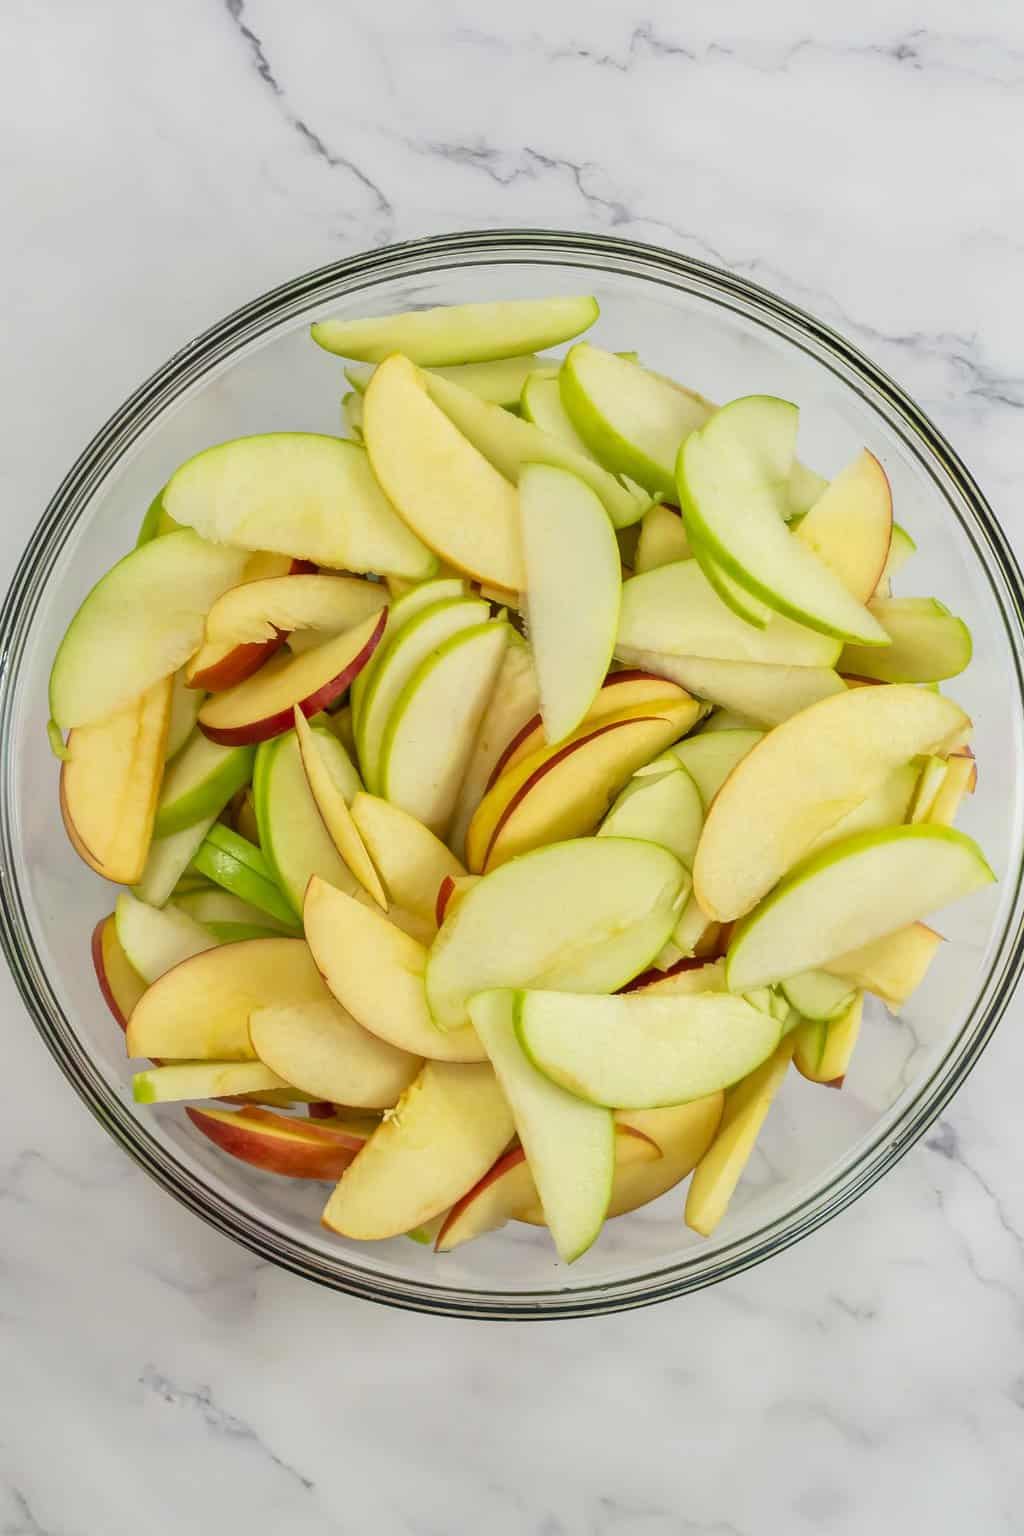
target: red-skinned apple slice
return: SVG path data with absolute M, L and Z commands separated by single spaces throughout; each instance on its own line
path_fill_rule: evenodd
M 261 1113 L 245 1109 L 234 1111 L 200 1109 L 188 1105 L 186 1114 L 199 1131 L 226 1153 L 257 1168 L 284 1176 L 329 1181 L 338 1179 L 364 1144 L 365 1138 L 351 1137 L 347 1140 L 324 1129 L 322 1123 L 306 1121 L 268 1111 Z
M 877 458 L 865 450 L 836 476 L 798 525 L 795 535 L 839 578 L 850 593 L 861 603 L 867 603 L 877 587 L 888 558 L 892 533 L 892 496 L 887 476 Z
M 386 614 L 383 609 L 352 629 L 303 654 L 270 663 L 244 683 L 208 699 L 199 714 L 199 726 L 210 739 L 226 746 L 262 742 L 291 728 L 296 705 L 308 717 L 327 707 L 342 695 L 372 655 L 384 631 Z
M 129 1018 L 146 989 L 146 983 L 130 964 L 118 939 L 114 914 L 99 920 L 93 931 L 91 943 L 92 960 L 101 993 L 115 1020 L 123 1030 L 127 1028 Z
M 454 912 L 459 900 L 473 887 L 481 877 L 473 875 L 463 875 L 455 877 L 446 874 L 439 885 L 435 905 L 435 920 L 439 929 L 447 916 Z
M 396 1048 L 368 1032 L 332 997 L 317 1003 L 297 1004 L 254 1010 L 249 1022 L 251 1044 L 258 1058 L 288 1082 L 317 1098 L 362 1109 L 391 1109 L 420 1070 L 423 1060 Z
M 185 678 L 188 688 L 213 692 L 222 691 L 245 680 L 278 650 L 288 636 L 286 630 L 269 626 L 258 634 L 239 637 L 228 634 L 213 635 L 210 628 L 210 617 L 226 599 L 230 600 L 228 612 L 234 611 L 241 601 L 238 595 L 255 586 L 263 587 L 267 582 L 275 583 L 295 575 L 315 574 L 317 568 L 311 562 L 274 554 L 256 553 L 248 560 L 240 583 L 223 594 L 207 615 L 203 644 L 186 665 Z

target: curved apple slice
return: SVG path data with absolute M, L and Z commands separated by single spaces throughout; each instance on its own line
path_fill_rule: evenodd
M 438 367 L 435 371 L 483 399 L 508 408 L 518 406 L 525 383 L 535 371 L 545 372 L 557 365 L 557 359 L 545 360 L 531 353 L 486 362 L 459 364 Z M 373 376 L 376 364 L 355 362 L 344 369 L 347 380 L 359 394 L 364 394 Z
M 841 672 L 886 682 L 917 683 L 941 681 L 959 675 L 969 664 L 972 657 L 972 636 L 967 624 L 934 598 L 875 598 L 869 602 L 868 609 L 890 637 L 891 644 L 883 650 L 874 647 L 846 646 L 838 663 Z
M 382 881 L 389 900 L 425 919 L 434 918 L 439 889 L 444 879 L 466 876 L 464 868 L 442 841 L 420 822 L 399 807 L 375 796 L 360 792 L 351 803 L 352 819 Z
M 635 977 L 619 991 L 626 993 L 642 991 L 649 995 L 691 995 L 708 991 L 726 991 L 724 960 L 710 961 L 698 958 L 684 957 L 664 969 L 653 968 Z
M 178 1102 L 183 1100 L 225 1097 L 244 1093 L 287 1090 L 288 1085 L 260 1061 L 221 1061 L 199 1060 L 164 1064 L 136 1073 L 132 1081 L 134 1101 L 138 1103 Z
M 235 685 L 250 676 L 281 647 L 286 637 L 285 632 L 273 629 L 240 642 L 230 638 L 211 639 L 208 614 L 203 644 L 184 668 L 187 688 L 216 692 Z M 315 574 L 317 569 L 311 562 L 273 553 L 256 552 L 247 560 L 240 583 L 222 595 L 228 599 L 252 586 L 301 574 Z M 212 607 L 217 608 L 223 599 L 219 599 Z
M 358 724 L 362 703 L 378 667 L 390 644 L 404 626 L 425 609 L 436 603 L 467 596 L 467 583 L 462 577 L 440 577 L 413 586 L 399 593 L 398 587 L 404 585 L 389 577 L 386 589 L 390 596 L 390 605 L 386 612 L 385 633 L 372 658 L 352 684 L 350 699 L 354 729 Z
M 703 824 L 704 812 L 701 796 L 693 779 L 681 766 L 676 766 L 663 773 L 645 778 L 634 776 L 614 803 L 598 829 L 598 836 L 633 838 L 655 842 L 671 851 L 687 869 L 691 867 Z
M 130 964 L 118 939 L 115 919 L 112 913 L 97 923 L 92 933 L 91 952 L 94 968 L 101 993 L 116 1022 L 125 1030 L 136 1005 L 146 990 L 146 983 Z
M 210 697 L 199 712 L 199 727 L 211 740 L 229 746 L 263 742 L 291 728 L 296 705 L 308 717 L 327 707 L 345 691 L 372 655 L 384 631 L 386 613 L 383 609 L 352 629 L 303 654 L 267 664 L 253 677 L 233 688 Z
M 961 709 L 943 696 L 912 686 L 880 686 L 843 692 L 811 706 L 770 732 L 735 768 L 710 807 L 694 863 L 694 893 L 707 916 L 727 922 L 747 913 L 833 824 L 875 792 L 895 770 L 917 755 L 939 751 L 956 740 L 970 722 Z
M 436 927 L 440 928 L 447 916 L 454 912 L 456 905 L 462 898 L 482 877 L 474 875 L 465 874 L 455 877 L 447 874 L 442 880 L 438 888 L 435 905 L 435 917 Z
M 237 790 L 248 783 L 252 774 L 255 749 L 249 746 L 225 747 L 212 742 L 198 731 L 164 774 L 154 826 L 154 836 L 162 838 L 219 814 Z
M 294 928 L 294 917 L 287 897 L 275 877 L 276 872 L 261 849 L 224 824 L 216 823 L 211 827 L 192 860 L 192 868 L 223 889 L 256 907 L 278 922 Z
M 558 439 L 567 447 L 588 458 L 595 458 L 589 447 L 577 431 L 562 401 L 557 370 L 538 369 L 529 376 L 524 383 L 519 403 L 521 416 L 550 436 Z
M 445 1211 L 481 1178 L 514 1134 L 511 1113 L 489 1063 L 462 1064 L 428 1061 L 393 1113 L 377 1129 L 340 1181 L 323 1212 L 323 1225 L 342 1235 L 363 1240 L 387 1238 L 407 1232 Z
M 170 906 L 161 909 L 149 907 L 126 892 L 121 892 L 115 908 L 115 920 L 118 940 L 129 963 L 147 984 L 151 984 L 173 967 L 192 957 L 215 947 L 217 942 L 212 933 L 184 912 Z
M 828 961 L 823 968 L 854 986 L 875 994 L 892 1010 L 898 1011 L 922 982 L 943 940 L 939 934 L 923 923 L 916 922 Z
M 662 759 L 656 760 L 643 773 L 661 771 L 659 763 L 677 762 L 691 778 L 698 791 L 705 811 L 735 767 L 763 738 L 765 733 L 759 729 L 745 730 L 738 729 L 701 734 L 674 744 Z
M 241 644 L 273 640 L 277 634 L 310 629 L 336 634 L 355 626 L 380 610 L 382 602 L 381 584 L 356 577 L 305 573 L 247 582 L 226 592 L 212 607 L 206 619 L 206 642 L 214 644 Z
M 60 808 L 67 834 L 77 853 L 100 877 L 128 885 L 141 877 L 149 854 L 162 776 L 173 680 L 169 677 L 153 686 L 131 705 L 99 723 L 75 728 L 69 735 L 60 776 Z
M 206 613 L 220 594 L 239 581 L 245 561 L 244 553 L 206 543 L 188 528 L 145 544 L 129 553 L 99 580 L 73 617 L 54 659 L 49 688 L 50 715 L 62 731 L 106 720 L 175 672 L 201 645 Z
M 815 968 L 921 918 L 996 880 L 975 841 L 955 829 L 922 823 L 863 833 L 824 851 L 801 864 L 735 929 L 727 955 L 727 980 L 731 991 L 747 991 Z
M 309 787 L 331 840 L 347 866 L 363 888 L 386 912 L 388 903 L 378 872 L 350 812 L 345 793 L 346 778 L 335 770 L 337 756 L 345 753 L 340 743 L 327 732 L 314 732 L 297 706 L 294 712 L 295 730 Z
M 887 475 L 876 457 L 865 449 L 828 486 L 800 522 L 795 531 L 796 537 L 817 555 L 859 602 L 866 604 L 876 590 L 888 560 L 892 536 L 892 497 Z
M 340 1177 L 368 1137 L 340 1137 L 320 1124 L 266 1111 L 257 1114 L 250 1110 L 210 1110 L 187 1106 L 186 1113 L 196 1128 L 224 1152 L 261 1170 L 289 1177 L 333 1181 Z
M 145 865 L 133 888 L 133 893 L 138 899 L 156 907 L 164 906 L 188 871 L 215 822 L 215 816 L 211 816 L 180 831 L 161 838 L 154 838 L 151 843 Z
M 863 1010 L 863 994 L 855 993 L 841 1014 L 831 1020 L 810 1020 L 796 1030 L 793 1062 L 797 1069 L 807 1080 L 838 1088 L 842 1087 L 859 1036 Z
M 846 685 L 835 670 L 824 667 L 775 665 L 667 655 L 617 646 L 616 653 L 622 661 L 673 681 L 694 695 L 768 727 L 777 725 L 822 699 L 845 691 Z
M 644 514 L 633 565 L 635 574 L 639 575 L 668 564 L 691 558 L 693 554 L 679 511 L 676 507 L 658 502 Z
M 430 366 L 459 365 L 520 358 L 524 354 L 561 343 L 587 329 L 598 318 L 599 308 L 596 297 L 578 295 L 540 299 L 510 300 L 435 307 L 380 317 L 316 322 L 310 330 L 314 340 L 327 351 L 366 362 L 380 362 L 394 353 L 402 353 L 413 361 Z
M 363 1109 L 391 1109 L 422 1068 L 422 1059 L 388 1044 L 366 1030 L 332 997 L 319 1002 L 255 1009 L 249 1022 L 251 1044 L 258 1058 L 290 1084 L 319 1099 Z
M 707 1151 L 720 1125 L 725 1095 L 716 1093 L 686 1104 L 650 1110 L 617 1111 L 616 1120 L 619 1130 L 629 1129 L 652 1138 L 661 1149 L 662 1157 L 655 1160 L 632 1160 L 628 1163 L 617 1163 L 611 1200 L 605 1219 L 626 1214 L 658 1198 L 687 1177 Z M 620 1139 L 616 1146 L 625 1145 Z
M 445 1032 L 437 1027 L 428 1009 L 424 981 L 428 953 L 425 947 L 370 907 L 363 905 L 316 877 L 309 884 L 303 912 L 307 944 L 330 992 L 370 1033 L 413 1055 L 444 1061 L 475 1062 L 486 1060 L 486 1051 L 470 1027 Z
M 301 914 L 308 883 L 315 874 L 352 895 L 358 888 L 357 881 L 330 836 L 309 785 L 297 736 L 293 730 L 262 745 L 258 751 L 253 784 L 255 810 L 261 848 L 277 882 L 296 914 Z
M 187 743 L 193 731 L 203 699 L 202 693 L 189 686 L 186 680 L 187 667 L 176 672 L 173 677 L 169 724 L 165 752 L 165 759 L 169 764 Z
M 461 858 L 465 853 L 466 836 L 472 816 L 498 771 L 497 765 L 507 753 L 509 743 L 516 739 L 529 720 L 540 730 L 538 682 L 531 648 L 514 630 L 509 633 L 500 671 L 475 739 L 459 792 L 448 836 L 453 851 Z

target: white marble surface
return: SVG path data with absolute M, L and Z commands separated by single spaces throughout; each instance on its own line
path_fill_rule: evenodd
M 6 343 L 0 355 L 4 576 L 64 467 L 123 396 L 186 338 L 272 283 L 363 246 L 439 229 L 522 224 L 609 230 L 668 244 L 753 276 L 832 320 L 899 378 L 951 434 L 1015 532 L 1024 398 L 1020 146 L 1024 117 L 1024 12 L 999 0 L 846 0 L 723 0 L 718 6 L 385 0 L 176 0 L 176 4 L 8 0 L 1 13 Z M 1002 1536 L 1020 1530 L 1024 1417 L 1024 1182 L 1019 1125 L 1024 1004 L 1018 1004 L 945 1119 L 874 1193 L 810 1241 L 732 1284 L 650 1312 L 552 1327 L 466 1324 L 395 1314 L 320 1291 L 257 1262 L 188 1215 L 134 1169 L 87 1115 L 38 1042 L 4 976 L 6 1110 L 0 1123 L 0 1531 L 5 1536 L 157 1536 L 184 1531 L 530 1536 L 859 1536 L 912 1529 Z

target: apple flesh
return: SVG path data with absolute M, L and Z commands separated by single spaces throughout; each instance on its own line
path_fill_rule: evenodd
M 839 579 L 856 600 L 865 605 L 875 592 L 887 563 L 892 538 L 892 493 L 885 472 L 875 455 L 865 450 L 837 476 L 798 524 L 795 534 Z
M 274 871 L 261 850 L 224 824 L 214 823 L 193 858 L 192 867 L 216 884 L 257 908 L 282 925 L 293 929 L 297 919 L 274 877 Z
M 875 595 L 879 597 L 887 597 L 892 595 L 892 578 L 901 570 L 918 548 L 908 531 L 894 521 L 892 531 L 889 553 L 877 586 Z
M 977 781 L 977 768 L 972 754 L 968 748 L 964 753 L 951 753 L 946 762 L 946 773 L 936 795 L 929 808 L 927 818 L 932 823 L 951 826 L 955 821 L 957 812 L 965 795 L 974 793 Z
M 466 836 L 470 822 L 494 775 L 498 764 L 505 754 L 509 743 L 519 735 L 528 721 L 539 726 L 539 690 L 532 650 L 513 629 L 509 634 L 499 674 L 472 747 L 459 791 L 448 834 L 448 841 L 453 851 L 461 860 L 465 855 Z
M 300 710 L 294 710 L 294 727 L 309 788 L 330 838 L 344 862 L 366 892 L 386 911 L 388 903 L 380 877 L 350 812 L 346 796 L 354 772 L 340 743 L 330 733 L 313 731 Z M 344 759 L 348 772 L 335 770 L 338 758 Z
M 439 577 L 411 586 L 388 578 L 387 589 L 391 601 L 385 615 L 385 630 L 377 649 L 351 686 L 350 697 L 353 731 L 358 723 L 362 703 L 381 659 L 387 652 L 390 642 L 406 624 L 427 608 L 436 603 L 467 596 L 467 584 L 461 577 Z
M 599 316 L 598 300 L 586 295 L 528 300 L 510 300 L 437 307 L 380 317 L 316 322 L 310 330 L 315 342 L 329 352 L 366 362 L 378 363 L 397 352 L 415 362 L 434 367 L 480 363 L 512 358 L 564 342 L 586 330 Z
M 429 1061 L 403 1095 L 396 1110 L 376 1130 L 344 1174 L 324 1209 L 322 1222 L 331 1231 L 359 1240 L 384 1239 L 402 1234 L 432 1219 L 460 1199 L 485 1173 L 510 1140 L 514 1129 L 511 1113 L 491 1067 L 487 1063 L 463 1064 Z
M 672 852 L 687 869 L 691 868 L 704 820 L 703 804 L 695 782 L 679 764 L 664 772 L 646 777 L 635 776 L 620 794 L 598 829 L 598 836 L 642 839 L 656 843 Z
M 913 824 L 932 819 L 930 813 L 947 775 L 947 759 L 935 756 L 927 756 L 921 765 L 915 789 L 906 819 Z
M 825 964 L 825 969 L 851 986 L 869 991 L 882 999 L 891 1010 L 898 1011 L 922 982 L 943 940 L 940 935 L 923 923 L 915 922 L 860 947 L 837 956 Z
M 892 642 L 884 649 L 851 645 L 845 646 L 838 666 L 842 672 L 890 683 L 923 683 L 941 681 L 958 675 L 969 665 L 972 655 L 972 639 L 969 627 L 934 598 L 875 598 L 867 606 Z
M 834 670 L 824 667 L 775 665 L 667 655 L 616 645 L 616 653 L 621 661 L 673 681 L 695 696 L 726 709 L 737 712 L 766 727 L 778 725 L 824 698 L 847 691 L 844 682 Z
M 788 1002 L 805 1020 L 826 1023 L 830 1023 L 848 1011 L 854 999 L 854 990 L 843 980 L 827 972 L 821 971 L 808 971 L 785 979 L 781 984 L 781 991 Z
M 341 1176 L 367 1138 L 333 1133 L 324 1122 L 310 1122 L 270 1112 L 259 1114 L 250 1110 L 210 1110 L 187 1106 L 186 1113 L 196 1129 L 226 1153 L 263 1171 L 289 1177 L 333 1181 Z
M 665 761 L 673 760 L 680 765 L 697 787 L 703 807 L 707 809 L 733 770 L 763 738 L 763 731 L 749 729 L 716 732 L 696 736 L 675 744 L 665 756 Z M 657 760 L 648 771 L 654 771 L 658 766 Z
M 249 1022 L 251 1044 L 256 1056 L 285 1080 L 314 1097 L 366 1110 L 392 1108 L 421 1069 L 422 1059 L 398 1049 L 366 1031 L 335 999 L 254 1010 Z
M 716 1093 L 686 1104 L 651 1110 L 617 1111 L 616 1119 L 618 1130 L 628 1129 L 654 1139 L 663 1154 L 659 1159 L 617 1163 L 607 1219 L 625 1214 L 648 1204 L 676 1186 L 689 1175 L 708 1149 L 720 1124 L 725 1095 Z M 624 1145 L 620 1137 L 616 1146 Z
M 657 502 L 644 514 L 633 566 L 635 574 L 640 575 L 662 566 L 691 558 L 693 553 L 678 508 Z
M 900 766 L 889 775 L 879 789 L 833 825 L 817 839 L 808 853 L 817 853 L 858 833 L 882 829 L 908 821 L 921 777 L 920 761 L 915 760 Z
M 154 826 L 154 835 L 164 837 L 219 814 L 235 793 L 250 781 L 254 760 L 254 747 L 221 747 L 197 731 L 164 774 Z
M 156 838 L 151 842 L 144 867 L 133 889 L 133 893 L 139 900 L 156 907 L 164 906 L 183 878 L 189 878 L 187 873 L 215 822 L 215 816 L 210 816 L 202 821 L 162 838 Z M 206 885 L 205 876 L 195 875 Z
M 525 384 L 534 372 L 547 372 L 550 366 L 532 352 L 520 356 L 498 359 L 489 362 L 458 364 L 433 370 L 481 398 L 506 408 L 518 408 Z M 365 394 L 377 365 L 369 363 L 351 363 L 345 369 L 345 376 L 358 394 Z
M 116 1022 L 125 1030 L 133 1011 L 146 989 L 146 983 L 130 964 L 118 938 L 115 918 L 112 914 L 99 920 L 93 931 L 91 943 L 91 956 L 100 991 Z
M 285 925 L 228 891 L 211 887 L 204 881 L 200 888 L 175 892 L 174 906 L 208 929 L 223 942 L 244 936 L 236 930 L 244 927 L 259 930 L 244 937 L 254 937 L 289 931 L 291 925 Z
M 211 932 L 187 914 L 171 905 L 161 909 L 150 907 L 134 898 L 129 892 L 122 892 L 115 906 L 115 921 L 119 943 L 130 965 L 150 985 L 171 968 L 192 957 L 215 947 L 217 941 Z
M 170 763 L 186 744 L 192 735 L 203 699 L 203 694 L 188 686 L 186 679 L 186 669 L 180 669 L 173 676 L 169 723 L 165 748 L 165 761 Z
M 133 1097 L 136 1103 L 176 1102 L 192 1099 L 205 1099 L 258 1091 L 287 1089 L 288 1085 L 261 1062 L 246 1062 L 199 1060 L 166 1064 L 136 1073 L 133 1078 Z
M 354 823 L 382 880 L 387 899 L 427 920 L 435 917 L 439 887 L 445 879 L 465 876 L 464 868 L 443 842 L 411 815 L 381 798 L 361 792 L 352 801 L 351 812 Z
M 809 1021 L 796 1030 L 793 1062 L 799 1072 L 808 1080 L 838 1088 L 842 1086 L 859 1036 L 863 1010 L 863 994 L 855 993 L 850 995 L 845 1009 L 834 1019 L 826 1021 Z

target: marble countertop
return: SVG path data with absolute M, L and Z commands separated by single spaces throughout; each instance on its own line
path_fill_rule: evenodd
M 8 336 L 0 360 L 4 446 L 0 571 L 5 578 L 62 471 L 122 397 L 184 341 L 239 303 L 293 274 L 366 246 L 437 230 L 514 224 L 605 230 L 669 245 L 755 278 L 831 321 L 897 377 L 951 435 L 1016 536 L 1015 489 L 1024 468 L 1024 308 L 1020 296 L 1024 217 L 1017 192 L 1024 105 L 1024 12 L 997 0 L 865 3 L 729 0 L 713 7 L 573 3 L 332 5 L 329 0 L 180 0 L 174 6 L 12 4 L 3 7 L 5 238 L 0 252 Z M 949 1113 L 878 1188 L 812 1239 L 737 1281 L 650 1312 L 546 1327 L 455 1322 L 394 1313 L 319 1290 L 257 1261 L 184 1212 L 135 1169 L 88 1115 L 36 1039 L 6 973 L 1 979 L 7 1089 L 0 1133 L 0 1531 L 5 1536 L 113 1536 L 241 1529 L 301 1536 L 469 1536 L 776 1536 L 1019 1531 L 1024 1400 L 1024 1171 L 1019 1130 L 1024 1002 L 1016 1004 Z

